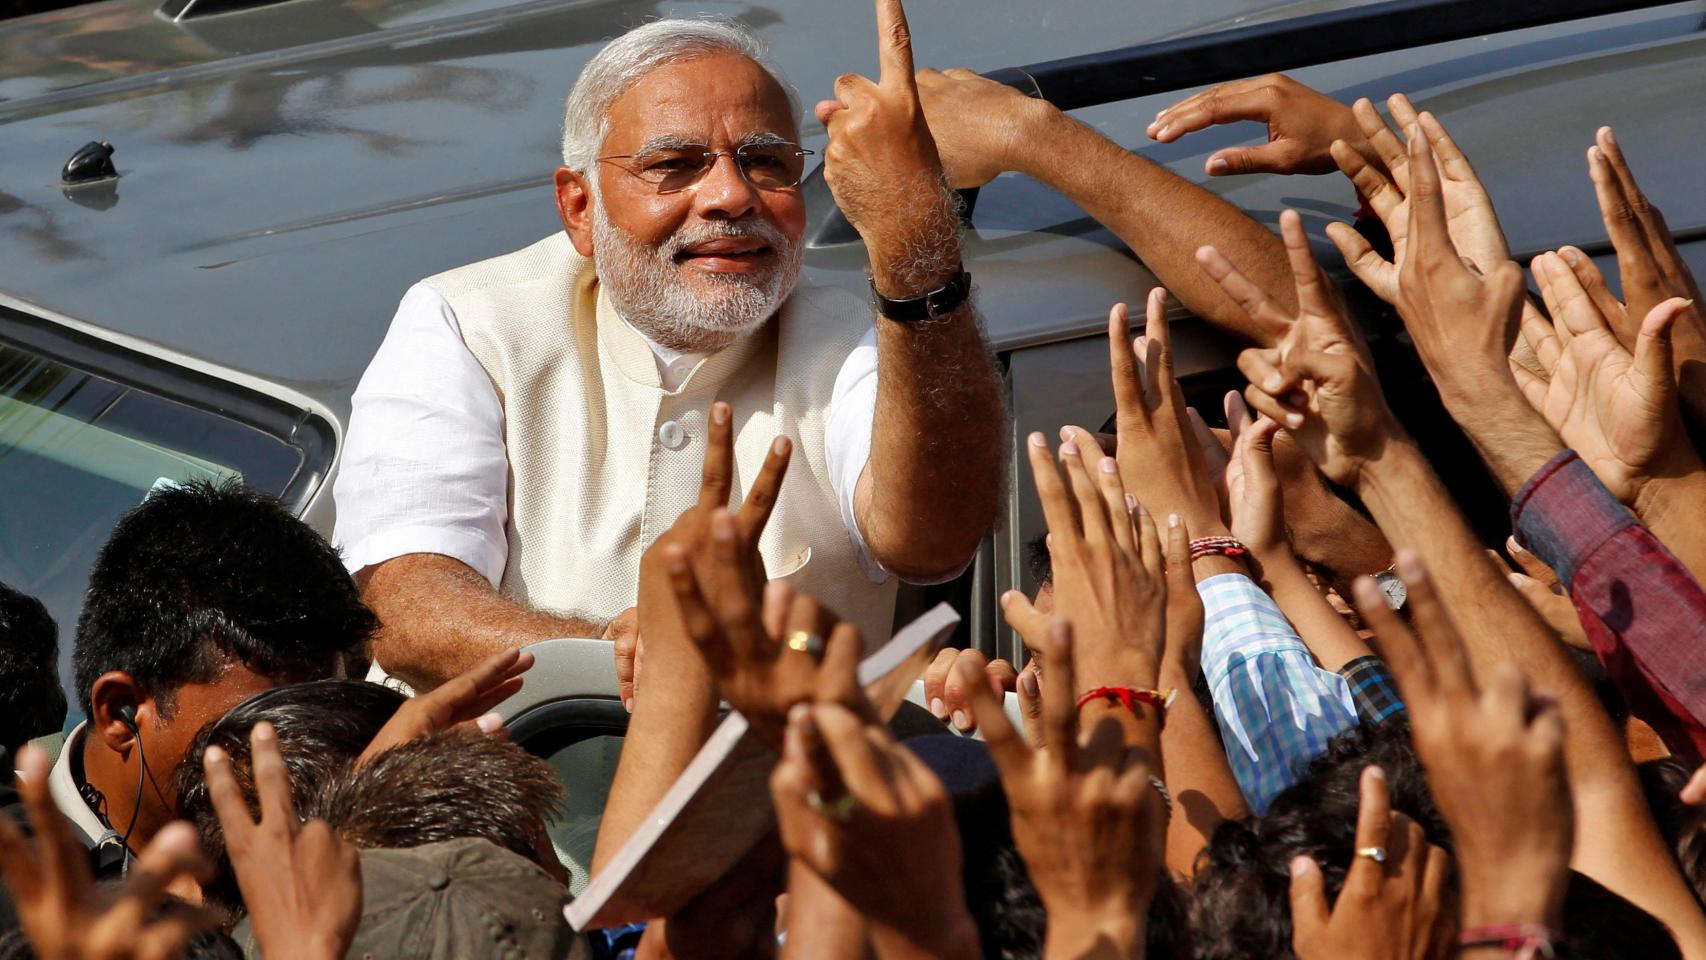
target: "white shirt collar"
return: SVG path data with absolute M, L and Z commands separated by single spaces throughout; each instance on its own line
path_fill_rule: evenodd
M 709 354 L 704 353 L 680 351 L 658 343 L 622 316 L 622 320 L 648 347 L 654 356 L 662 386 L 667 390 L 674 390 L 680 386 L 698 363 Z
M 112 832 L 96 815 L 84 801 L 72 770 L 72 764 L 80 761 L 87 725 L 86 721 L 77 725 L 66 738 L 58 758 L 48 776 L 50 793 L 55 805 L 75 826 L 84 845 L 91 849 L 97 846 L 105 835 Z

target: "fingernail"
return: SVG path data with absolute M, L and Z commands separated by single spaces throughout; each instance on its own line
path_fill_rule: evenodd
M 1118 468 L 1116 460 L 1110 457 L 1104 457 L 1100 463 L 1100 469 L 1103 474 L 1114 474 L 1118 472 Z M 1128 502 L 1128 509 L 1131 507 Z
M 275 739 L 275 731 L 271 723 L 265 722 L 260 722 L 252 729 L 252 737 L 257 740 L 269 741 Z
M 1134 495 L 1127 493 L 1124 497 L 1128 512 L 1140 511 L 1141 507 Z
M 1034 671 L 1027 670 L 1020 673 L 1018 677 L 1018 684 L 1028 697 L 1037 697 L 1039 692 L 1037 678 Z
M 1063 425 L 1059 431 L 1059 438 L 1063 441 L 1069 441 L 1072 437 L 1072 431 L 1070 427 Z
M 771 447 L 772 452 L 778 454 L 782 454 L 787 452 L 791 443 L 787 437 L 779 436 L 773 440 Z
M 496 713 L 488 713 L 476 718 L 476 726 L 483 732 L 489 734 L 494 733 L 502 729 L 504 725 L 503 717 Z
M 787 712 L 787 718 L 790 723 L 799 724 L 803 724 L 809 717 L 810 706 L 804 702 L 799 702 L 791 706 Z
M 1557 252 L 1566 262 L 1573 266 L 1578 265 L 1579 261 L 1579 256 L 1578 252 L 1571 248 L 1566 247 L 1561 249 Z
M 1425 574 L 1418 554 L 1411 550 L 1406 549 L 1398 555 L 1396 563 L 1398 573 L 1407 581 L 1414 581 L 1422 578 Z
M 1074 442 L 1068 441 L 1061 445 L 1059 452 L 1063 456 L 1077 456 L 1078 450 Z
M 1506 575 L 1508 580 L 1514 587 L 1523 587 L 1525 579 L 1524 575 L 1513 572 Z
M 1028 439 L 1031 446 L 1042 448 L 1046 448 L 1047 442 L 1043 434 L 1039 432 L 1034 432 L 1030 434 Z
M 1365 775 L 1377 780 L 1386 780 L 1386 774 L 1383 768 L 1377 765 L 1371 765 L 1365 768 Z
M 1177 528 L 1180 524 L 1180 516 L 1175 512 L 1168 514 L 1168 526 L 1171 528 Z
M 632 697 L 623 699 L 623 704 L 626 712 L 632 714 L 634 707 L 634 701 Z
M 956 710 L 953 714 L 952 719 L 953 725 L 958 729 L 962 731 L 968 730 L 971 724 L 969 718 L 964 711 Z
M 1301 414 L 1293 413 L 1289 413 L 1285 418 L 1286 425 L 1294 429 L 1299 428 L 1303 425 L 1304 419 Z
M 1688 309 L 1693 307 L 1695 303 L 1694 299 L 1690 298 L 1684 301 L 1684 309 Z
M 1615 145 L 1617 143 L 1613 129 L 1609 127 L 1605 127 L 1605 139 L 1607 143 Z
M 1229 172 L 1230 168 L 1230 164 L 1226 159 L 1217 157 L 1209 160 L 1207 167 L 1207 172 L 1212 175 L 1220 175 Z
M 944 720 L 948 719 L 948 715 L 944 702 L 940 697 L 931 699 L 929 707 L 931 713 L 939 719 Z
M 722 424 L 728 421 L 730 414 L 729 408 L 726 405 L 718 404 L 713 406 L 712 411 L 712 418 L 715 423 Z
M 203 755 L 204 762 L 223 763 L 228 759 L 226 753 L 221 747 L 209 745 L 205 750 Z
M 1289 866 L 1291 876 L 1295 878 L 1300 877 L 1310 872 L 1314 867 L 1314 863 L 1308 856 L 1297 856 L 1292 859 Z
M 1154 136 L 1157 139 L 1162 139 L 1170 132 L 1170 125 L 1162 125 L 1155 131 Z
M 1264 380 L 1263 389 L 1270 394 L 1278 392 L 1283 386 L 1283 378 L 1277 373 L 1270 375 Z
M 1591 147 L 1589 152 L 1591 159 L 1598 161 L 1602 161 L 1605 159 L 1602 151 L 1597 144 L 1595 146 Z

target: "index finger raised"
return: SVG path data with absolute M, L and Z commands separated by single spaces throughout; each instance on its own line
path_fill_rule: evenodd
M 733 459 L 732 426 L 732 411 L 727 403 L 719 401 L 712 404 L 708 419 L 707 444 L 698 506 L 707 510 L 728 504 L 732 481 Z
M 876 16 L 879 46 L 880 84 L 884 86 L 899 85 L 906 89 L 916 91 L 910 30 L 901 0 L 876 0 Z
M 1354 843 L 1359 853 L 1353 858 L 1345 879 L 1344 891 L 1356 890 L 1367 896 L 1376 895 L 1385 876 L 1385 866 L 1371 855 L 1362 855 L 1361 851 L 1379 849 L 1383 858 L 1391 827 L 1389 790 L 1385 773 L 1379 766 L 1364 767 L 1359 783 L 1360 797 Z

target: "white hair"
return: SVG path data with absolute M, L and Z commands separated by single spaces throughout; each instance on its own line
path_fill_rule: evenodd
M 666 65 L 720 53 L 732 53 L 754 61 L 774 78 L 786 95 L 796 122 L 801 112 L 797 93 L 767 57 L 767 46 L 749 29 L 729 19 L 666 19 L 646 23 L 612 40 L 586 64 L 566 100 L 562 145 L 564 166 L 580 174 L 592 168 L 608 130 L 608 111 L 615 101 L 649 72 Z

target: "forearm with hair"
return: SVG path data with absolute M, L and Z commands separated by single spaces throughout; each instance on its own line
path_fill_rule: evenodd
M 885 568 L 902 577 L 925 579 L 949 573 L 966 562 L 993 524 L 1000 500 L 1007 435 L 1005 407 L 993 360 L 968 301 L 947 316 L 908 324 L 877 318 L 879 380 L 869 461 L 856 490 L 856 511 L 861 533 L 872 554 Z M 893 250 L 871 249 L 873 280 L 886 296 L 914 296 L 943 285 L 961 261 L 957 225 L 926 237 L 936 248 L 921 252 L 917 237 Z M 953 217 L 950 203 L 941 215 Z
M 1363 470 L 1357 490 L 1394 547 L 1417 549 L 1451 615 L 1462 628 L 1467 652 L 1480 677 L 1499 660 L 1518 664 L 1536 691 L 1556 698 L 1567 727 L 1566 759 L 1574 806 L 1575 847 L 1571 865 L 1656 916 L 1674 931 L 1686 957 L 1706 958 L 1706 922 L 1651 817 L 1632 764 L 1619 733 L 1555 635 L 1490 560 L 1430 465 L 1412 442 L 1404 438 L 1387 443 L 1385 455 Z M 1524 459 L 1540 455 L 1543 445 L 1532 441 L 1494 473 L 1510 473 Z
M 1373 652 L 1313 584 L 1290 549 L 1283 546 L 1260 558 L 1260 580 L 1324 669 L 1335 672 L 1352 660 Z
M 479 573 L 460 561 L 438 554 L 407 554 L 365 569 L 356 576 L 364 600 L 383 624 L 373 641 L 376 660 L 386 672 L 408 683 L 421 693 L 462 673 L 493 653 L 550 638 L 600 636 L 604 626 L 533 610 L 499 594 Z
M 1633 511 L 1650 532 L 1686 566 L 1696 579 L 1706 583 L 1706 528 L 1699 521 L 1706 508 L 1706 474 L 1698 469 L 1698 458 L 1694 458 L 1696 469 L 1673 476 L 1650 479 L 1642 488 L 1633 505 Z M 1680 435 L 1675 442 L 1686 445 L 1691 441 Z
M 864 960 L 869 956 L 867 924 L 862 914 L 816 873 L 800 862 L 791 860 L 788 869 L 788 894 L 785 918 L 786 941 L 781 955 L 786 960 Z
M 1186 308 L 1211 323 L 1265 346 L 1271 342 L 1272 332 L 1256 327 L 1248 316 L 1195 262 L 1195 250 L 1206 242 L 1214 245 L 1260 288 L 1271 292 L 1284 311 L 1296 308 L 1294 286 L 1282 243 L 1273 233 L 1218 196 L 1129 151 L 1071 117 L 1057 111 L 1049 113 L 1027 149 L 1017 159 L 1019 171 L 1056 189 L 1118 236 Z

